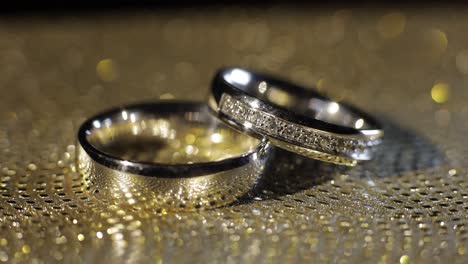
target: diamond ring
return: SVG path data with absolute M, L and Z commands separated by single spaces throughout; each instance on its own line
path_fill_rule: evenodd
M 224 68 L 215 75 L 212 84 L 212 92 L 209 102 L 210 107 L 216 112 L 219 118 L 238 129 L 260 138 L 267 138 L 272 144 L 290 151 L 312 158 L 333 163 L 354 166 L 359 161 L 370 160 L 377 145 L 381 143 L 383 135 L 383 130 L 377 121 L 365 113 L 347 104 L 335 102 L 312 90 L 266 75 L 239 68 Z

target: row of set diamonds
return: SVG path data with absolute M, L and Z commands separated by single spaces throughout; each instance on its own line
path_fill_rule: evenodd
M 379 140 L 355 140 L 341 137 L 334 135 L 327 135 L 326 132 L 321 133 L 316 130 L 310 129 L 276 117 L 270 114 L 251 107 L 247 104 L 234 98 L 227 94 L 223 94 L 220 103 L 220 111 L 229 116 L 239 123 L 250 123 L 252 127 L 271 136 L 282 138 L 321 151 L 334 154 L 339 153 L 351 153 L 364 151 L 380 143 Z

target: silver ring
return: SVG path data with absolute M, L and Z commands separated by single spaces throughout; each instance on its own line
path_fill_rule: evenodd
M 79 170 L 87 177 L 90 184 L 97 193 L 127 201 L 130 205 L 137 204 L 139 199 L 144 201 L 144 205 L 156 210 L 188 210 L 200 208 L 212 208 L 231 203 L 254 187 L 263 172 L 269 145 L 265 142 L 251 137 L 229 128 L 212 115 L 206 106 L 200 103 L 178 102 L 171 101 L 158 103 L 133 105 L 111 110 L 88 119 L 81 126 L 78 133 L 77 161 Z M 218 153 L 231 153 L 213 160 L 175 162 L 141 161 L 130 158 L 124 158 L 108 149 L 110 145 L 118 147 L 126 141 L 141 141 L 146 138 L 156 139 L 175 144 L 175 140 L 185 140 L 190 131 L 206 131 L 207 138 L 215 140 L 205 143 L 209 152 L 225 137 L 231 136 L 229 144 L 233 144 L 237 147 L 230 152 L 222 147 Z M 181 149 L 185 151 L 189 145 L 182 142 Z M 154 148 L 159 148 L 155 142 Z M 153 148 L 150 142 L 149 149 Z
M 376 146 L 380 144 L 383 136 L 383 130 L 377 121 L 365 113 L 347 104 L 335 102 L 312 90 L 266 75 L 239 68 L 224 68 L 217 73 L 212 84 L 212 95 L 209 102 L 210 107 L 217 113 L 219 118 L 238 129 L 249 133 L 259 138 L 268 138 L 273 145 L 316 159 L 333 163 L 353 166 L 359 161 L 371 159 Z

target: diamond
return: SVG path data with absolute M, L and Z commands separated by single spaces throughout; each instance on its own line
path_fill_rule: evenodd
M 332 138 L 330 138 L 329 141 L 329 150 L 332 151 L 336 151 L 338 146 L 338 141 L 336 139 Z
M 252 122 L 253 123 L 254 123 L 253 121 L 255 118 L 254 111 L 249 109 L 245 111 L 245 118 L 244 116 L 245 120 Z
M 296 127 L 293 135 L 294 139 L 300 142 L 301 142 L 304 135 L 304 130 L 303 132 L 302 128 Z
M 242 119 L 244 114 L 245 114 L 245 110 L 242 106 L 238 105 L 237 109 L 237 113 L 239 114 Z
M 334 147 L 333 146 L 332 139 L 328 137 L 323 137 L 318 141 L 319 145 L 323 150 L 328 151 L 333 151 Z
M 299 144 L 327 152 L 338 152 L 345 153 L 360 152 L 370 147 L 380 144 L 381 140 L 377 139 L 373 140 L 358 140 L 342 138 L 336 135 L 331 136 L 324 132 L 317 131 L 311 128 L 305 128 L 297 124 L 275 117 L 270 114 L 257 109 L 253 109 L 245 103 L 225 94 L 222 97 L 220 104 L 220 111 L 229 116 L 235 121 L 243 123 L 253 129 L 259 130 L 271 136 L 275 136 L 299 143 Z
M 284 136 L 287 138 L 292 138 L 294 133 L 294 127 L 295 126 L 291 125 L 286 124 L 284 128 Z
M 283 137 L 285 137 L 287 125 L 287 123 L 283 122 L 278 120 L 276 123 L 277 123 L 277 131 L 276 129 L 277 134 Z
M 313 140 L 311 140 L 312 138 L 310 135 L 304 134 L 300 137 L 302 138 L 300 139 L 303 144 L 310 145 L 312 141 L 313 144 Z
M 262 129 L 262 127 L 264 123 L 264 116 L 260 113 L 256 113 L 256 117 L 255 124 L 259 129 Z

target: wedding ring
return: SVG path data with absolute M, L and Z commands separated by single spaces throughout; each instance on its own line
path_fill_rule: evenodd
M 245 131 L 259 138 L 268 138 L 272 144 L 290 151 L 312 158 L 333 163 L 354 166 L 359 161 L 370 160 L 376 148 L 381 142 L 383 135 L 383 130 L 377 121 L 365 113 L 347 104 L 335 102 L 312 90 L 266 75 L 239 68 L 224 68 L 217 73 L 212 84 L 212 95 L 209 102 L 210 107 L 217 113 L 218 117 L 239 130 Z
M 79 170 L 87 179 L 93 191 L 102 196 L 123 202 L 131 206 L 149 206 L 155 210 L 188 210 L 217 207 L 231 203 L 254 187 L 263 172 L 268 153 L 269 145 L 265 142 L 234 130 L 213 116 L 205 105 L 198 103 L 168 101 L 158 103 L 133 105 L 111 110 L 88 119 L 81 126 L 78 133 L 77 161 Z

